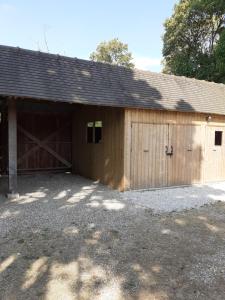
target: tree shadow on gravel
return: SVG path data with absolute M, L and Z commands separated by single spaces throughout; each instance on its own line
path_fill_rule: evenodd
M 1 299 L 136 299 L 223 299 L 225 291 L 224 273 L 225 263 L 225 222 L 224 218 L 225 206 L 221 203 L 188 212 L 156 215 L 149 209 L 132 205 L 127 201 L 122 200 L 119 192 L 111 190 L 97 183 L 72 175 L 57 175 L 53 176 L 20 177 L 20 199 L 12 202 L 1 202 L 0 207 L 0 273 Z M 219 194 L 221 191 L 211 191 Z M 61 191 L 60 186 L 65 187 Z

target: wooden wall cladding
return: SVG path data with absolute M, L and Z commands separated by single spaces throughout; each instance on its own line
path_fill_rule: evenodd
M 221 146 L 214 146 L 215 131 L 222 131 L 225 137 L 225 116 L 216 115 L 212 115 L 211 121 L 207 122 L 207 114 L 158 111 L 135 109 L 125 109 L 125 136 L 124 159 L 124 175 L 125 189 L 153 188 L 164 186 L 173 186 L 216 181 L 225 180 L 225 138 Z M 165 156 L 165 147 L 168 146 L 168 152 L 173 146 L 173 155 L 169 156 Z
M 89 106 L 75 106 L 73 120 L 73 171 L 78 174 L 101 182 L 119 190 L 123 190 L 124 184 L 124 141 L 124 110 L 117 108 Z M 101 142 L 97 144 L 93 143 L 87 143 L 87 122 L 102 121 L 102 138 Z

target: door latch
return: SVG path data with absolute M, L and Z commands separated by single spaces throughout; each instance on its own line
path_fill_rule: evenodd
M 167 145 L 166 147 L 166 152 L 165 150 L 166 155 L 170 156 L 170 158 L 173 154 L 173 146 L 170 147 L 170 152 Z

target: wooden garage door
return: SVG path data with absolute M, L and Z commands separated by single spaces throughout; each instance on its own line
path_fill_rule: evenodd
M 172 146 L 173 155 L 169 157 L 168 164 L 168 185 L 170 186 L 185 185 L 197 183 L 201 183 L 202 173 L 202 130 L 201 126 L 189 125 L 169 125 L 169 144 L 171 148 Z
M 167 157 L 165 154 L 165 148 L 168 143 L 168 125 L 152 124 L 136 123 L 132 123 L 132 133 L 131 164 L 131 188 L 135 189 L 146 188 L 160 187 L 167 186 Z
M 205 182 L 221 181 L 225 180 L 225 127 L 221 127 L 207 126 L 206 129 L 206 134 L 205 157 L 205 163 L 204 178 Z M 220 138 L 219 136 L 221 136 L 221 141 L 219 140 Z
M 201 126 L 187 125 L 154 124 L 132 123 L 132 138 L 131 161 L 131 188 L 135 189 L 146 188 L 152 188 L 170 186 L 184 185 L 193 183 L 197 183 L 201 181 L 202 165 L 202 149 L 201 142 L 202 131 Z

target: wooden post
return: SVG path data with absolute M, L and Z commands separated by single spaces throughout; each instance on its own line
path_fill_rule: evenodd
M 71 118 L 71 132 L 72 138 L 71 136 L 72 142 L 71 147 L 72 163 L 72 171 L 71 169 L 72 174 L 76 174 L 76 166 L 75 168 L 76 160 L 76 141 L 77 137 L 76 133 L 78 133 L 74 130 L 76 130 L 76 119 L 77 113 L 76 115 L 76 110 L 74 110 L 74 106 L 73 105 L 73 110 Z
M 17 117 L 16 102 L 13 98 L 8 101 L 8 198 L 18 198 L 17 187 Z

